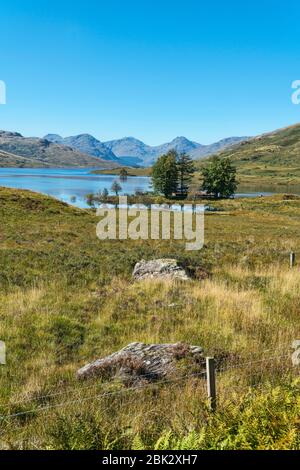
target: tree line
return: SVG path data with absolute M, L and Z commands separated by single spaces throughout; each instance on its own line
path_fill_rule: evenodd
M 183 153 L 179 154 L 174 150 L 172 150 L 158 158 L 152 169 L 152 184 L 155 192 L 163 195 L 168 198 L 176 197 L 180 199 L 185 199 L 188 194 L 195 170 L 194 162 L 187 154 Z M 200 189 L 215 198 L 226 198 L 232 196 L 235 192 L 237 188 L 236 169 L 228 158 L 222 158 L 215 155 L 202 170 L 202 183 Z
M 169 199 L 173 198 L 184 199 L 188 196 L 195 171 L 194 161 L 185 153 L 179 153 L 174 150 L 172 150 L 167 153 L 159 157 L 153 166 L 151 176 L 154 193 L 162 195 Z M 201 169 L 201 178 L 202 182 L 198 189 L 215 198 L 227 198 L 231 196 L 235 193 L 237 187 L 236 174 L 236 169 L 228 158 L 223 158 L 216 156 L 209 160 L 205 166 Z M 90 194 L 86 195 L 87 204 L 91 206 L 96 202 L 107 201 L 109 197 L 109 192 L 107 188 L 95 194 Z M 112 184 L 110 190 L 117 197 L 122 190 L 122 187 L 116 179 Z M 126 181 L 128 174 L 126 169 L 122 168 L 119 175 L 120 181 Z M 136 196 L 144 195 L 142 191 L 136 190 Z

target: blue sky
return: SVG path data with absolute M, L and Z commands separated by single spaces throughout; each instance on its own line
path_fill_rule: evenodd
M 300 78 L 300 30 L 299 26 L 300 2 L 266 1 L 239 2 L 227 1 L 132 1 L 42 1 L 12 0 L 0 4 L 0 80 L 5 80 L 7 87 L 7 105 L 0 105 L 0 129 L 20 131 L 25 135 L 42 136 L 49 132 L 64 135 L 90 133 L 103 140 L 132 135 L 150 144 L 159 144 L 181 135 L 202 143 L 209 143 L 230 135 L 254 135 L 300 121 L 300 107 L 291 103 L 291 82 Z

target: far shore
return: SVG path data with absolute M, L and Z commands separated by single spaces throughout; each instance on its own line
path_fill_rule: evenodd
M 94 170 L 90 173 L 95 174 L 116 175 L 120 175 L 121 170 L 126 170 L 127 174 L 127 176 L 131 177 L 136 176 L 150 176 L 151 174 L 151 167 L 144 168 L 144 167 L 135 168 L 129 167 L 116 167 L 118 168 L 108 169 Z

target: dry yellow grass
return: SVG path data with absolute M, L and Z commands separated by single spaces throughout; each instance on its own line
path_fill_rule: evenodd
M 205 427 L 205 437 L 188 445 L 204 448 L 272 448 L 299 447 L 295 432 L 299 412 L 298 385 L 293 384 L 287 362 L 279 359 L 260 364 L 259 359 L 290 354 L 290 344 L 300 333 L 300 276 L 299 265 L 290 271 L 288 255 L 291 249 L 300 253 L 299 232 L 300 200 L 280 197 L 218 202 L 217 206 L 227 212 L 207 215 L 205 248 L 199 253 L 186 253 L 181 242 L 101 242 L 95 238 L 96 218 L 91 212 L 74 210 L 48 198 L 23 192 L 0 190 L 2 226 L 0 236 L 0 338 L 6 341 L 8 350 L 7 365 L 0 368 L 0 415 L 18 414 L 1 420 L 2 431 L 0 444 L 1 448 L 127 448 L 138 445 L 133 436 L 139 436 L 144 446 L 152 447 L 167 429 L 179 440 L 193 431 L 200 434 Z M 76 369 L 85 363 L 116 351 L 132 341 L 152 343 L 181 341 L 202 346 L 207 354 L 223 357 L 227 365 L 237 369 L 218 374 L 219 414 L 214 419 L 209 415 L 202 382 L 193 378 L 185 382 L 152 387 L 129 393 L 119 384 L 93 382 L 82 385 L 75 380 Z M 211 275 L 206 279 L 196 279 L 187 283 L 155 282 L 132 283 L 131 272 L 134 264 L 140 258 L 175 257 L 191 268 L 200 267 Z M 255 433 L 250 432 L 250 423 L 266 423 L 263 428 L 255 424 Z M 105 397 L 100 396 L 106 391 L 118 393 Z M 236 367 L 251 360 L 252 366 Z M 272 413 L 276 418 L 276 426 L 270 417 Z

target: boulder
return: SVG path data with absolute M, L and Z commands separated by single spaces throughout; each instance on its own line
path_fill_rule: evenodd
M 183 268 L 179 266 L 176 259 L 157 259 L 148 261 L 142 260 L 135 265 L 133 272 L 133 277 L 135 280 L 150 279 L 171 279 L 188 280 L 189 278 L 186 272 Z
M 105 380 L 111 380 L 117 377 L 126 384 L 136 384 L 146 382 L 154 382 L 158 380 L 179 377 L 188 374 L 205 374 L 205 358 L 201 347 L 188 345 L 183 343 L 165 344 L 147 344 L 135 342 L 128 345 L 119 351 L 90 363 L 81 368 L 77 372 L 77 379 L 85 379 L 98 377 Z

